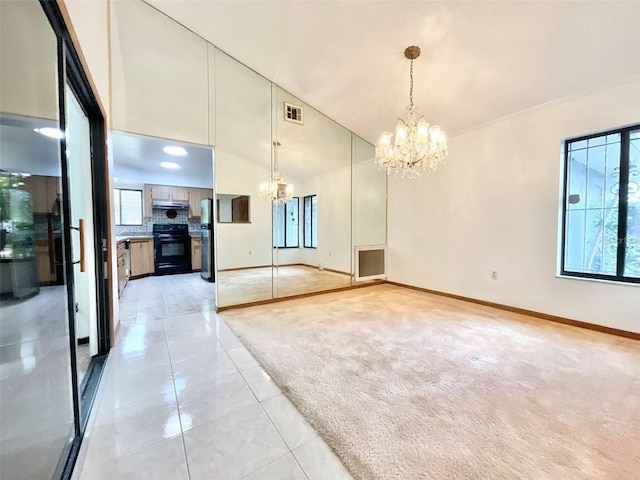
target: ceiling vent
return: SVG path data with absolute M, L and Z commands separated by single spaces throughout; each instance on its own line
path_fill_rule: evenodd
M 301 106 L 297 106 L 286 102 L 284 102 L 284 120 L 293 123 L 295 123 L 300 125 L 304 125 L 303 118 L 303 109 Z

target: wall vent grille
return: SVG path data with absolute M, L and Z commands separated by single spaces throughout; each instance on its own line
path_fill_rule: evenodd
M 297 106 L 286 102 L 284 102 L 284 120 L 293 123 L 295 123 L 300 125 L 304 125 L 303 116 L 303 109 L 301 106 Z
M 359 281 L 379 279 L 386 279 L 387 259 L 386 245 L 369 245 L 367 246 L 356 246 L 355 249 L 355 280 Z

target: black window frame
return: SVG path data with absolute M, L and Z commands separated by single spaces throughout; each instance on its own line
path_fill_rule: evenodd
M 628 215 L 628 191 L 630 180 L 630 133 L 640 130 L 640 123 L 634 125 L 566 139 L 564 143 L 564 157 L 562 201 L 562 228 L 560 268 L 560 275 L 566 277 L 573 277 L 618 282 L 640 284 L 640 278 L 623 275 L 625 263 Z M 570 144 L 608 135 L 620 134 L 620 162 L 618 200 L 617 249 L 616 258 L 616 274 L 612 275 L 574 271 L 565 269 L 567 234 L 567 213 L 569 173 L 570 165 Z
M 277 222 L 278 217 L 277 215 L 277 211 L 280 206 L 281 205 L 284 207 L 284 246 L 276 245 L 276 239 L 278 234 L 274 235 L 273 248 L 283 249 L 294 248 L 300 248 L 299 222 L 300 220 L 300 197 L 294 196 L 287 202 L 283 204 L 277 204 L 274 205 L 276 213 L 276 232 L 278 227 Z M 287 214 L 287 207 L 289 203 L 294 200 L 297 202 L 298 218 L 298 223 L 297 228 L 298 230 L 297 241 L 296 245 L 287 245 L 287 224 L 286 220 Z
M 114 197 L 117 190 L 119 196 L 120 196 L 119 200 L 120 210 L 119 215 L 116 216 L 115 223 L 116 226 L 142 226 L 144 223 L 144 204 L 143 206 L 144 199 L 144 195 L 143 190 L 137 189 L 124 188 L 114 187 Z M 132 191 L 139 192 L 141 197 L 140 208 L 140 213 L 141 223 L 122 223 L 122 207 L 121 192 L 124 191 Z
M 313 241 L 314 234 L 313 228 L 314 224 L 313 207 L 313 198 L 316 197 L 316 205 L 317 203 L 317 195 L 315 194 L 303 196 L 303 248 L 317 249 L 317 238 L 314 246 Z M 307 245 L 306 224 L 306 204 L 308 198 L 311 204 L 311 208 L 309 210 L 311 218 L 310 224 L 311 226 L 311 232 L 309 236 L 312 245 Z M 317 222 L 316 224 L 316 230 L 317 228 Z

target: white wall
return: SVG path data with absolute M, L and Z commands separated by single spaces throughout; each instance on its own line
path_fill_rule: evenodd
M 271 228 L 271 204 L 259 197 L 259 185 L 269 178 L 270 171 L 267 163 L 264 168 L 255 163 L 217 149 L 215 158 L 216 180 L 215 192 L 219 194 L 250 195 L 250 223 L 245 224 L 235 223 L 220 223 L 216 225 L 218 269 L 241 268 L 272 265 Z
M 96 89 L 107 118 L 109 122 L 110 92 L 109 63 L 109 0 L 63 0 L 68 12 L 84 58 L 88 69 L 87 73 L 91 78 Z
M 630 124 L 640 121 L 640 76 L 623 83 L 520 113 L 451 138 L 448 163 L 431 176 L 413 180 L 391 178 L 389 182 L 389 279 L 393 281 L 555 315 L 586 322 L 640 333 L 640 286 L 598 282 L 557 277 L 559 194 L 561 182 L 562 142 L 565 138 Z M 490 270 L 498 271 L 498 281 L 490 279 Z

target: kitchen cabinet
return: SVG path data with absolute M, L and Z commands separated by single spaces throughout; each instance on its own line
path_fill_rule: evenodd
M 209 114 L 208 43 L 200 37 L 146 3 L 128 1 L 111 3 L 111 42 L 112 94 L 111 129 L 205 145 L 209 144 Z
M 191 237 L 191 246 L 192 268 L 195 271 L 201 271 L 201 237 Z
M 53 252 L 49 247 L 48 242 L 38 241 L 35 245 L 35 251 L 37 267 L 38 281 L 40 285 L 49 285 L 56 282 L 56 272 L 54 263 Z
M 144 216 L 150 219 L 153 215 L 153 200 L 187 201 L 189 201 L 190 193 L 190 188 L 186 187 L 165 185 L 145 184 L 143 193 L 144 199 Z
M 120 297 L 127 283 L 126 260 L 126 251 L 124 242 L 120 242 L 117 246 L 117 264 L 118 286 L 118 297 Z
M 189 210 L 188 214 L 190 218 L 201 218 L 201 201 L 207 198 L 213 198 L 213 190 L 204 188 L 189 188 Z
M 30 193 L 32 198 L 33 213 L 40 214 L 44 214 L 53 213 L 55 203 L 60 192 L 60 177 L 32 175 L 23 179 L 24 184 L 23 189 Z
M 132 238 L 130 245 L 130 278 L 138 277 L 154 273 L 155 270 L 153 254 L 153 239 L 140 239 Z
M 145 184 L 143 192 L 144 210 L 144 216 L 147 218 L 151 218 L 153 215 L 153 208 L 152 204 L 153 202 L 152 189 L 153 185 L 149 184 Z
M 152 199 L 159 200 L 184 201 L 189 201 L 189 192 L 187 187 L 183 187 L 163 185 L 151 185 L 151 191 Z

